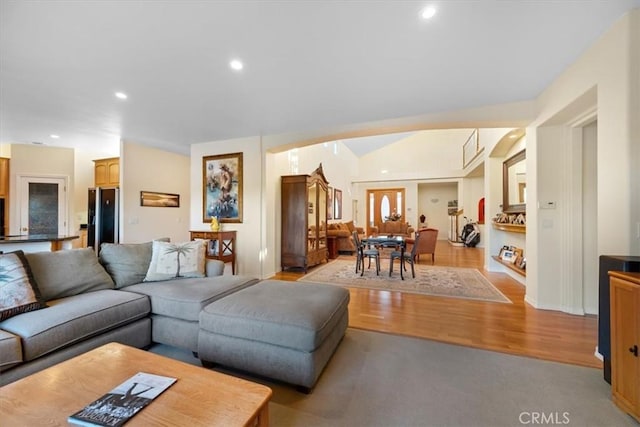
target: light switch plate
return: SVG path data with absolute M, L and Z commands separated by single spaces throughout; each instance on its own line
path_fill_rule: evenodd
M 544 202 L 538 202 L 539 204 L 539 208 L 542 209 L 556 209 L 556 202 L 554 201 L 548 201 Z

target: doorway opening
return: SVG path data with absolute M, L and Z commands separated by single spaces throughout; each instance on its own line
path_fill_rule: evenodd
M 392 188 L 390 189 L 368 189 L 366 197 L 368 201 L 367 208 L 367 235 L 371 234 L 371 227 L 378 226 L 383 222 L 394 217 L 406 222 L 405 209 L 405 188 Z
M 67 235 L 67 177 L 59 177 L 27 176 L 21 174 L 18 178 L 18 196 L 20 213 L 19 214 L 19 234 L 38 235 Z

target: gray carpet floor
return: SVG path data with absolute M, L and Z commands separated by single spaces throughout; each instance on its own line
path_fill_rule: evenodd
M 534 425 L 605 426 L 639 426 L 636 422 L 613 404 L 609 385 L 603 380 L 601 370 L 551 362 L 423 340 L 350 328 L 312 393 L 307 395 L 298 392 L 292 387 L 222 369 L 217 370 L 271 386 L 274 393 L 270 406 L 270 425 L 275 426 L 511 426 Z M 191 354 L 168 346 L 155 345 L 151 351 L 194 364 L 201 365 Z

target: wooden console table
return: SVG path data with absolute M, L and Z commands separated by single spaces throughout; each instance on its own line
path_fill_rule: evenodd
M 231 261 L 232 267 L 232 274 L 235 274 L 236 264 L 236 253 L 235 249 L 236 231 L 220 231 L 216 232 L 210 231 L 190 231 L 190 236 L 191 240 L 200 239 L 206 239 L 211 241 L 207 249 L 207 258 L 220 260 L 226 263 Z

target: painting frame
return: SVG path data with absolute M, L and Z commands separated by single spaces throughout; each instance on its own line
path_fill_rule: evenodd
M 330 185 L 327 188 L 327 220 L 332 220 L 334 219 L 333 214 L 333 209 L 334 211 L 333 204 L 333 199 L 334 201 L 333 189 Z
M 180 208 L 180 195 L 173 193 L 156 192 L 150 191 L 140 191 L 140 206 L 145 207 L 161 207 Z
M 243 152 L 225 154 L 203 156 L 202 165 L 202 203 L 203 223 L 209 223 L 213 217 L 217 217 L 220 223 L 243 223 Z
M 342 219 L 342 190 L 336 189 L 334 189 L 334 219 Z

